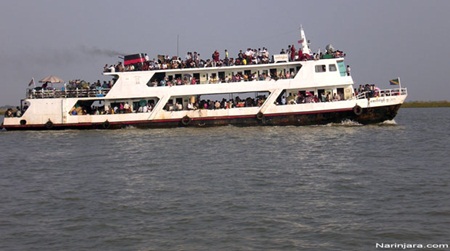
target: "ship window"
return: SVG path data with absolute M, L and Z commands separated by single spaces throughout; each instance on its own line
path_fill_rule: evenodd
M 218 82 L 217 75 L 216 73 L 212 73 L 210 77 L 210 83 L 217 83 Z
M 337 95 L 341 96 L 340 97 L 340 100 L 344 100 L 344 88 L 337 88 Z
M 193 73 L 192 76 L 198 80 L 200 79 L 200 73 Z
M 270 69 L 270 74 L 273 78 L 274 77 L 278 76 L 277 71 L 277 69 Z
M 216 109 L 216 102 L 220 102 L 220 109 L 240 108 L 262 106 L 267 99 L 270 94 L 270 91 L 261 91 L 257 92 L 251 92 L 229 93 L 207 94 L 203 95 L 191 96 L 174 97 L 168 100 L 163 109 L 166 111 L 173 111 L 190 110 L 188 104 L 192 104 L 195 109 L 204 109 L 209 110 Z
M 329 64 L 329 71 L 332 72 L 337 71 L 337 68 L 335 64 Z
M 348 75 L 346 73 L 346 67 L 344 61 L 340 60 L 341 61 L 337 61 L 340 74 L 340 76 L 344 77 L 344 76 Z
M 318 97 L 321 102 L 325 102 L 326 100 L 325 90 L 323 89 L 319 89 L 318 92 Z
M 326 66 L 324 65 L 316 65 L 315 68 L 315 72 L 326 72 Z
M 225 80 L 225 72 L 218 72 L 219 81 L 221 81 L 221 82 Z
M 157 86 L 160 81 L 164 79 L 166 75 L 164 74 L 166 73 L 155 73 L 153 77 L 147 82 L 147 86 L 151 87 L 156 86 Z

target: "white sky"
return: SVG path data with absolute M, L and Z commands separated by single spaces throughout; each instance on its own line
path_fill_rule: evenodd
M 2 0 L 0 4 L 0 77 L 0 105 L 18 105 L 32 77 L 37 81 L 50 74 L 56 75 L 67 81 L 73 79 L 83 79 L 87 81 L 106 80 L 101 74 L 104 65 L 119 62 L 118 53 L 131 53 L 144 52 L 155 58 L 157 54 L 177 55 L 177 36 L 179 36 L 179 55 L 184 58 L 187 51 L 197 51 L 207 60 L 216 48 L 222 54 L 226 48 L 234 58 L 240 49 L 267 47 L 272 54 L 299 40 L 299 28 L 302 24 L 314 52 L 330 43 L 336 48 L 347 53 L 346 63 L 352 67 L 352 74 L 356 84 L 374 83 L 383 88 L 388 88 L 390 79 L 401 77 L 402 86 L 408 87 L 409 100 L 450 100 L 449 73 L 450 50 L 445 47 L 446 41 L 450 41 L 450 1 L 444 0 L 313 0 L 309 1 L 291 0 L 228 0 L 224 1 L 202 0 L 172 0 L 160 1 L 138 0 L 79 1 L 71 0 Z

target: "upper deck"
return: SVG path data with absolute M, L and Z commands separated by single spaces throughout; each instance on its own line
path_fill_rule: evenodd
M 103 75 L 112 77 L 110 81 L 102 85 L 98 83 L 84 85 L 74 81 L 65 84 L 61 90 L 53 88 L 35 88 L 27 90 L 27 98 L 31 99 L 42 98 L 79 98 L 110 97 L 117 98 L 122 96 L 129 97 L 146 94 L 155 90 L 150 91 L 147 87 L 167 87 L 187 85 L 231 83 L 261 81 L 273 87 L 272 82 L 280 80 L 293 79 L 292 83 L 299 87 L 311 87 L 341 85 L 352 85 L 353 81 L 347 72 L 344 62 L 345 53 L 328 46 L 325 53 L 311 53 L 304 31 L 301 27 L 300 49 L 296 50 L 291 44 L 285 52 L 283 48 L 279 54 L 271 55 L 265 47 L 259 50 L 248 48 L 245 52 L 241 50 L 236 58 L 230 57 L 226 49 L 222 59 L 217 49 L 212 55 L 212 59 L 203 60 L 197 52 L 188 52 L 184 61 L 178 56 L 171 57 L 160 55 L 152 60 L 144 53 L 123 56 L 123 61 L 115 65 L 105 65 Z M 214 88 L 193 88 L 212 92 Z M 239 87 L 234 84 L 233 88 Z
M 310 86 L 314 84 L 326 86 L 332 85 L 353 84 L 352 80 L 345 71 L 345 65 L 342 57 L 337 58 L 288 62 L 272 62 L 265 64 L 258 64 L 195 68 L 160 69 L 156 70 L 138 71 L 104 72 L 103 75 L 110 76 L 112 80 L 105 85 L 95 84 L 89 86 L 75 81 L 70 82 L 60 89 L 51 88 L 45 89 L 38 88 L 28 89 L 26 97 L 30 99 L 53 98 L 86 98 L 103 97 L 107 96 L 110 91 L 119 92 L 113 96 L 123 95 L 128 96 L 121 90 L 114 91 L 116 85 L 132 85 L 133 89 L 138 84 L 148 87 L 159 87 L 206 84 L 233 83 L 238 82 L 243 83 L 257 81 L 274 81 L 290 79 L 294 79 L 298 82 Z

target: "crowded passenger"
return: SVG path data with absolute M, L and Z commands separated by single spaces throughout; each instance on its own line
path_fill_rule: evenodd
M 364 96 L 365 98 L 378 97 L 380 94 L 379 88 L 372 84 L 372 85 L 367 84 L 365 85 L 359 85 L 359 87 L 357 91 L 359 97 L 360 95 Z
M 151 61 L 146 53 L 142 54 L 144 58 L 141 63 L 123 65 L 120 61 L 117 65 L 104 65 L 104 72 L 116 72 L 142 70 L 176 69 L 192 68 L 213 67 L 258 64 L 267 64 L 274 61 L 269 60 L 269 53 L 266 47 L 256 49 L 248 47 L 246 51 L 239 50 L 237 58 L 230 57 L 227 48 L 224 52 L 224 59 L 220 58 L 220 54 L 218 50 L 215 50 L 212 54 L 211 59 L 204 60 L 200 58 L 200 53 L 194 52 L 187 52 L 184 60 L 177 56 L 170 57 L 167 55 L 158 55 L 157 59 L 153 58 Z M 328 58 L 345 57 L 344 53 L 329 46 L 325 54 L 319 53 L 311 55 L 302 53 L 302 48 L 297 50 L 293 44 L 288 46 L 287 51 L 283 48 L 280 52 L 280 54 L 288 54 L 289 61 L 301 61 Z
M 332 101 L 340 101 L 341 99 L 340 98 L 340 94 L 339 96 L 336 92 L 335 94 L 334 92 Z
M 9 107 L 6 111 L 4 116 L 7 117 L 14 117 L 14 113 L 12 109 L 10 108 Z
M 16 107 L 15 117 L 21 117 L 22 116 L 22 112 L 19 106 Z

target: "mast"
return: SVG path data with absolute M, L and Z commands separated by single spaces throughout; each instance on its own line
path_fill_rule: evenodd
M 306 36 L 303 28 L 301 25 L 300 30 L 300 38 L 299 43 L 301 44 L 302 48 L 302 53 L 305 54 L 312 55 L 311 51 L 308 45 L 308 39 L 307 41 Z

